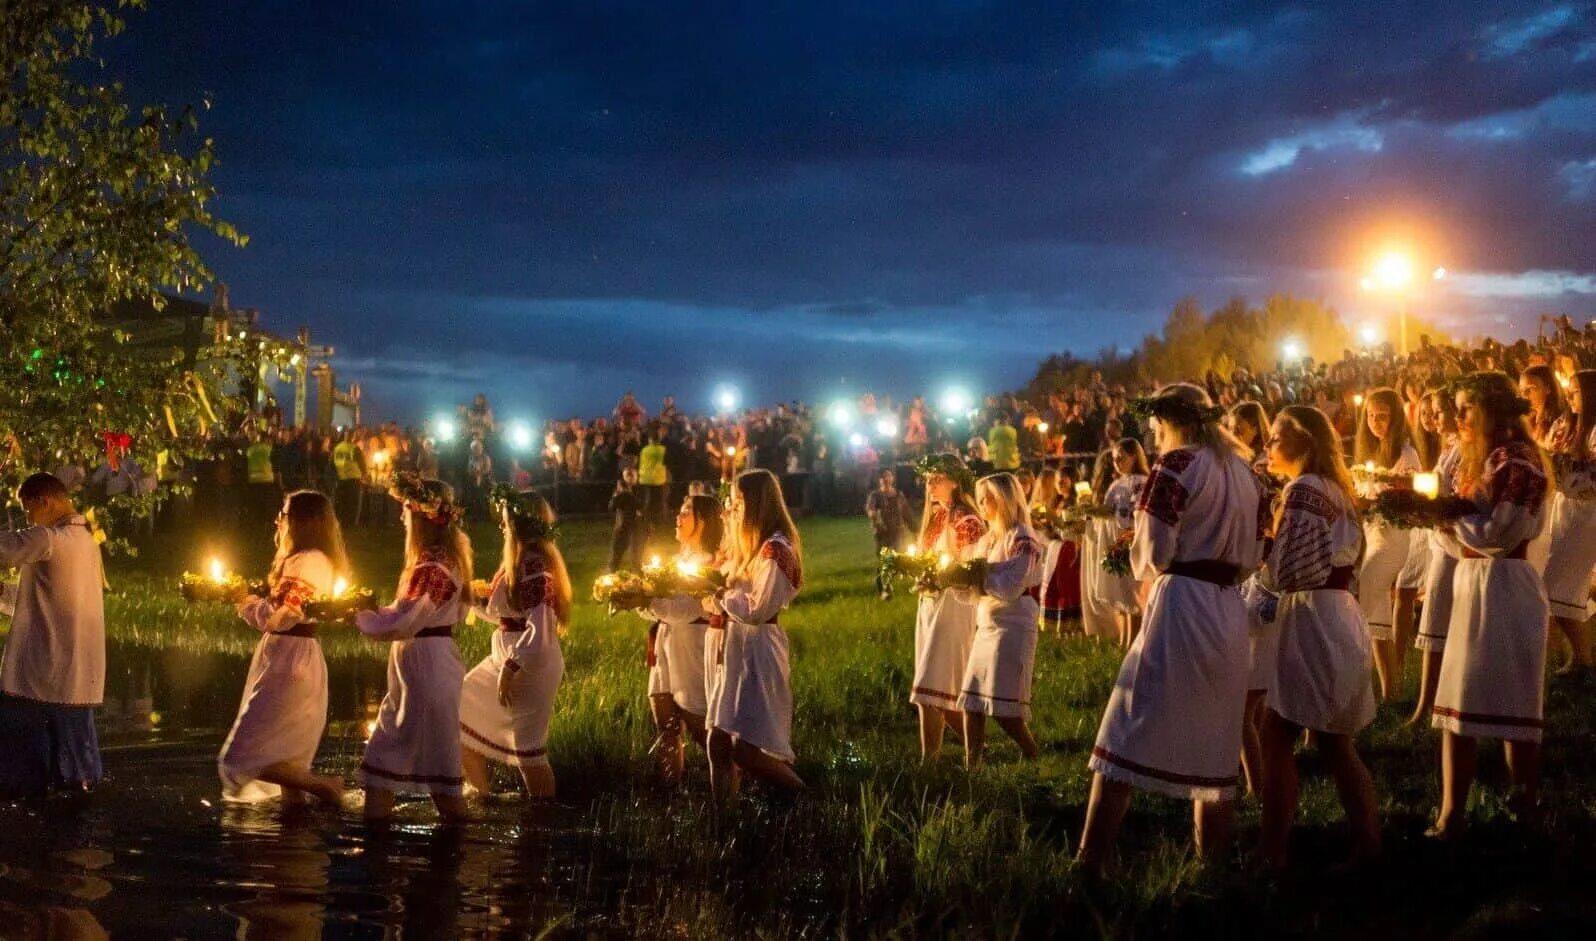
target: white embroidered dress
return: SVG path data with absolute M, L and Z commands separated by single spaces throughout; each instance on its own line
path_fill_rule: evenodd
M 1389 526 L 1376 518 L 1364 522 L 1365 554 L 1357 580 L 1358 598 L 1371 638 L 1377 640 L 1393 640 L 1394 589 L 1407 562 L 1414 531 Z M 1409 444 L 1404 444 L 1394 465 L 1385 471 L 1398 475 L 1409 475 L 1419 472 L 1422 466 L 1415 449 Z M 1393 485 L 1375 478 L 1360 477 L 1355 474 L 1357 496 L 1370 501 Z
M 653 599 L 647 608 L 638 611 L 639 615 L 657 625 L 653 646 L 653 662 L 648 673 L 648 692 L 649 696 L 669 694 L 677 707 L 690 714 L 703 717 L 707 709 L 707 687 L 705 665 L 705 653 L 709 619 L 704 613 L 700 599 L 685 593 L 671 597 Z M 701 571 L 709 569 L 714 561 L 708 553 L 689 550 L 678 555 L 677 561 L 697 565 Z
M 1453 588 L 1458 552 L 1456 541 L 1450 541 L 1434 530 L 1426 530 L 1413 537 L 1426 539 L 1430 545 L 1424 582 L 1424 603 L 1420 610 L 1414 645 L 1416 649 L 1440 652 L 1445 648 L 1453 607 Z M 1447 497 L 1456 495 L 1455 482 L 1457 466 L 1461 456 L 1459 445 L 1453 440 L 1437 461 L 1438 496 Z
M 720 598 L 718 617 L 712 618 L 712 628 L 722 633 L 715 663 L 710 674 L 706 712 L 706 727 L 730 734 L 734 741 L 745 742 L 782 761 L 791 763 L 796 759 L 790 741 L 793 706 L 788 638 L 777 622 L 779 612 L 793 601 L 801 587 L 797 554 L 785 536 L 776 533 L 765 541 L 754 559 L 731 581 L 728 591 Z
M 1557 487 L 1550 500 L 1549 521 L 1550 545 L 1544 572 L 1544 581 L 1552 616 L 1583 622 L 1588 615 L 1591 574 L 1596 565 L 1596 428 L 1581 448 L 1558 447 L 1554 460 L 1558 474 Z M 1577 419 L 1565 412 L 1553 429 L 1553 446 L 1562 445 L 1577 433 Z
M 1372 721 L 1377 706 L 1371 679 L 1371 646 L 1361 610 L 1348 588 L 1362 545 L 1363 531 L 1353 507 L 1339 487 L 1317 475 L 1305 475 L 1290 482 L 1284 490 L 1282 513 L 1261 581 L 1277 598 L 1272 617 L 1279 631 L 1274 676 L 1268 687 L 1268 707 L 1290 722 L 1322 733 L 1355 735 Z
M 917 603 L 914 672 L 909 701 L 916 705 L 950 710 L 956 709 L 976 629 L 976 612 L 973 595 L 944 590 L 921 594 Z M 940 506 L 934 508 L 927 529 L 926 551 L 948 556 L 953 562 L 961 563 L 973 558 L 986 526 L 979 516 L 958 505 L 952 509 L 952 525 L 948 524 L 950 510 Z
M 1454 577 L 1452 614 L 1432 716 L 1432 725 L 1461 735 L 1538 742 L 1542 737 L 1548 605 L 1541 578 L 1526 558 L 1528 545 L 1542 529 L 1548 486 L 1536 449 L 1518 442 L 1496 448 L 1487 458 L 1479 479 L 1459 492 L 1474 501 L 1479 511 L 1456 521 L 1448 537 L 1460 556 Z
M 1131 556 L 1134 575 L 1152 581 L 1142 629 L 1126 655 L 1100 726 L 1088 767 L 1109 778 L 1174 797 L 1205 800 L 1229 799 L 1235 794 L 1248 673 L 1248 618 L 1238 589 L 1165 570 L 1178 563 L 1199 562 L 1229 565 L 1243 575 L 1260 565 L 1268 499 L 1249 466 L 1238 457 L 1188 446 L 1161 455 L 1139 497 Z
M 467 610 L 461 577 L 441 553 L 427 553 L 401 576 L 399 598 L 390 605 L 357 615 L 357 627 L 371 638 L 392 642 L 388 660 L 386 692 L 358 774 L 363 786 L 404 793 L 459 795 L 462 791 L 460 712 L 461 691 L 465 668 L 451 634 L 442 632 L 461 622 Z
M 473 611 L 476 617 L 495 625 L 489 654 L 465 675 L 461 692 L 459 733 L 461 746 L 514 767 L 548 766 L 547 734 L 564 665 L 554 593 L 554 576 L 543 554 L 529 549 L 521 552 L 514 596 L 501 572 L 496 574 L 486 603 Z M 508 659 L 520 665 L 510 681 L 510 705 L 499 703 L 499 679 Z
M 1023 524 L 1003 532 L 988 532 L 974 554 L 987 562 L 984 581 L 978 592 L 968 589 L 956 589 L 960 594 L 976 597 L 976 630 L 957 705 L 963 711 L 1001 717 L 1029 719 L 1031 690 L 1039 628 L 1039 590 L 1042 580 L 1043 549 L 1028 524 Z
M 225 800 L 249 803 L 281 796 L 280 786 L 256 778 L 263 769 L 283 762 L 307 771 L 313 762 L 326 724 L 328 700 L 327 666 L 317 637 L 288 635 L 304 622 L 303 604 L 331 593 L 335 578 L 332 562 L 321 550 L 306 550 L 287 557 L 268 597 L 246 601 L 236 607 L 240 618 L 262 634 L 251 661 L 238 714 L 217 760 Z
M 1137 474 L 1119 478 L 1108 486 L 1100 504 L 1114 513 L 1112 517 L 1091 517 L 1086 522 L 1081 542 L 1080 572 L 1081 584 L 1081 614 L 1083 630 L 1086 636 L 1113 639 L 1118 635 L 1118 613 L 1132 613 L 1138 609 L 1137 593 L 1140 583 L 1132 576 L 1114 576 L 1102 570 L 1102 558 L 1122 532 L 1132 529 L 1135 503 L 1146 476 Z M 1051 566 L 1044 577 L 1044 585 L 1051 577 Z

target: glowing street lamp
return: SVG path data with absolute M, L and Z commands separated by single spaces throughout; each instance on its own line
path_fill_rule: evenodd
M 511 425 L 508 430 L 508 435 L 510 442 L 514 448 L 520 451 L 526 451 L 532 448 L 534 442 L 532 430 L 526 424 L 518 422 Z
M 947 414 L 958 414 L 966 412 L 972 407 L 972 398 L 967 391 L 959 387 L 952 387 L 945 391 L 940 400 L 941 410 Z
M 1371 293 L 1387 294 L 1397 299 L 1399 328 L 1399 353 L 1405 356 L 1408 352 L 1407 330 L 1408 322 L 1408 300 L 1420 279 L 1418 266 L 1410 255 L 1402 251 L 1390 250 L 1375 259 L 1367 275 L 1360 279 L 1362 289 Z M 1431 272 L 1431 280 L 1438 281 L 1447 278 L 1446 268 L 1438 266 Z
M 440 442 L 448 442 L 453 441 L 457 432 L 457 428 L 453 420 L 449 418 L 441 416 L 434 421 L 435 435 Z
M 1372 323 L 1366 323 L 1359 328 L 1359 336 L 1362 343 L 1365 347 L 1370 347 L 1377 346 L 1381 339 L 1381 334 L 1378 326 Z
M 1303 350 L 1300 342 L 1295 339 L 1287 339 L 1282 344 L 1281 348 L 1283 359 L 1289 363 L 1300 361 L 1303 356 Z
M 850 445 L 856 449 L 861 449 L 866 446 L 867 440 L 863 434 L 855 432 L 849 438 Z
M 850 403 L 844 400 L 839 400 L 831 404 L 827 411 L 828 421 L 842 429 L 849 429 L 853 424 L 855 419 L 853 407 Z
M 883 438 L 893 438 L 897 435 L 898 428 L 896 420 L 889 416 L 880 418 L 876 423 L 876 430 L 878 435 Z
M 735 409 L 738 402 L 737 391 L 729 386 L 723 386 L 716 392 L 716 404 L 722 413 L 730 413 Z

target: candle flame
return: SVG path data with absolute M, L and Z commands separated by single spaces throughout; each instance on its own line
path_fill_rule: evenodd
M 367 740 L 369 740 L 374 733 L 377 727 L 377 720 L 374 719 L 366 721 L 365 725 L 365 731 Z
M 210 576 L 213 581 L 220 584 L 224 582 L 226 577 L 224 568 L 222 562 L 217 558 L 213 557 L 210 561 L 209 566 Z
M 1074 487 L 1076 495 L 1081 497 L 1092 496 L 1092 491 L 1091 484 L 1087 481 L 1078 481 Z
M 729 446 L 726 452 L 728 456 L 735 456 L 737 452 L 737 448 L 734 446 Z
M 695 561 L 683 559 L 678 561 L 677 567 L 680 574 L 687 577 L 697 577 L 701 571 L 699 566 Z
M 910 556 L 919 554 L 918 543 L 911 543 L 908 547 L 907 552 Z
M 1413 489 L 1418 493 L 1430 499 L 1437 497 L 1439 492 L 1439 479 L 1437 473 L 1418 473 L 1413 476 Z
M 948 553 L 944 553 L 939 556 L 938 565 L 938 569 L 946 569 L 952 564 L 953 560 L 952 556 Z
M 1355 394 L 1353 398 L 1355 406 L 1361 407 L 1364 401 L 1364 396 L 1361 394 Z
M 332 597 L 336 599 L 342 597 L 347 590 L 348 586 L 347 580 L 342 577 L 338 577 L 335 581 L 332 590 Z
M 1375 471 L 1375 463 L 1371 460 L 1364 462 L 1363 469 L 1366 472 L 1371 473 Z
M 661 568 L 662 563 L 659 555 L 655 554 L 650 557 L 648 568 L 657 569 Z

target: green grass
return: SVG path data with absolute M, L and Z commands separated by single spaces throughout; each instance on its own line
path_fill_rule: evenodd
M 1545 834 L 1526 834 L 1508 821 L 1500 799 L 1498 750 L 1485 748 L 1474 835 L 1459 850 L 1432 846 L 1419 836 L 1435 807 L 1435 738 L 1401 728 L 1393 707 L 1361 739 L 1381 797 L 1389 847 L 1383 863 L 1340 881 L 1324 875 L 1343 849 L 1339 807 L 1329 781 L 1306 765 L 1297 868 L 1283 880 L 1264 881 L 1230 866 L 1204 867 L 1188 851 L 1189 805 L 1138 795 L 1121 841 L 1123 865 L 1106 886 L 1084 892 L 1070 864 L 1090 782 L 1084 764 L 1121 655 L 1081 639 L 1043 638 L 1032 699 L 1042 759 L 1025 765 L 994 727 L 988 767 L 966 774 L 952 742 L 941 765 L 921 767 L 913 712 L 905 700 L 912 667 L 913 606 L 907 595 L 883 604 L 873 596 L 871 543 L 863 521 L 824 519 L 804 523 L 807 587 L 782 622 L 792 640 L 797 768 L 812 790 L 792 808 L 755 793 L 719 815 L 703 801 L 704 776 L 695 769 L 688 794 L 667 800 L 647 787 L 650 723 L 644 699 L 643 621 L 629 615 L 610 618 L 584 596 L 607 554 L 608 532 L 599 524 L 569 524 L 564 542 L 579 600 L 565 645 L 567 666 L 549 742 L 565 800 L 586 806 L 596 840 L 612 856 L 641 861 L 662 878 L 634 892 L 611 925 L 687 936 L 964 934 L 1016 937 L 1056 932 L 1087 936 L 1348 933 L 1430 936 L 1507 924 L 1522 930 L 1593 919 L 1585 894 L 1596 869 L 1591 687 L 1553 682 L 1548 701 L 1547 794 L 1552 807 Z M 177 574 L 215 550 L 200 533 L 110 567 L 109 632 L 117 643 L 244 658 L 256 637 L 220 606 L 185 606 L 172 586 Z M 398 533 L 356 533 L 350 543 L 359 580 L 389 594 L 398 569 Z M 328 633 L 323 643 L 330 660 L 381 659 L 386 649 L 351 634 Z M 225 552 L 245 573 L 263 572 L 269 545 Z M 489 572 L 500 554 L 496 532 L 477 530 L 477 562 Z M 467 628 L 459 640 L 468 663 L 487 650 L 486 631 Z M 1247 803 L 1240 818 L 1243 845 L 1256 834 L 1257 805 Z M 592 876 L 602 879 L 606 854 L 595 851 Z

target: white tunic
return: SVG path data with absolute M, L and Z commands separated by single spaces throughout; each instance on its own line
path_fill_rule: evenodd
M 1591 573 L 1596 566 L 1596 460 L 1596 429 L 1582 450 L 1576 449 L 1557 458 L 1558 482 L 1551 499 L 1549 521 L 1550 545 L 1543 578 L 1552 616 L 1577 621 L 1585 621 L 1588 612 Z M 1573 437 L 1573 423 L 1565 413 L 1553 433 L 1554 441 Z
M 1244 573 L 1259 566 L 1269 510 L 1266 494 L 1249 467 L 1238 456 L 1188 446 L 1161 455 L 1139 498 L 1131 556 L 1134 576 L 1153 580 L 1141 631 L 1127 653 L 1103 718 L 1088 767 L 1104 776 L 1171 796 L 1204 800 L 1229 799 L 1235 794 L 1248 670 L 1247 616 L 1238 589 L 1163 572 L 1176 562 L 1210 561 L 1232 565 Z
M 252 802 L 280 796 L 281 786 L 256 779 L 261 770 L 283 762 L 308 771 L 314 759 L 326 723 L 328 699 L 327 667 L 318 639 L 283 634 L 303 622 L 303 604 L 331 593 L 335 579 L 332 563 L 321 550 L 307 550 L 288 556 L 267 598 L 252 598 L 236 606 L 239 616 L 251 627 L 262 633 L 252 658 L 238 714 L 218 757 L 218 770 L 226 801 Z
M 801 583 L 797 555 L 785 536 L 776 533 L 764 542 L 758 553 L 733 580 L 719 602 L 720 614 L 711 624 L 723 634 L 709 680 L 706 714 L 706 727 L 729 733 L 734 741 L 743 741 L 788 764 L 796 760 L 790 741 L 793 701 L 791 692 L 788 638 L 777 623 L 777 614 L 797 596 Z
M 1378 640 L 1393 640 L 1394 590 L 1408 558 L 1413 531 L 1389 526 L 1375 518 L 1363 523 L 1366 549 L 1358 580 L 1358 598 L 1371 638 Z M 1418 473 L 1422 467 L 1415 449 L 1409 444 L 1404 444 L 1396 462 L 1388 471 L 1397 475 Z M 1371 500 L 1392 486 L 1388 482 L 1374 479 L 1358 479 L 1355 486 L 1359 498 Z
M 460 697 L 465 668 L 451 636 L 416 637 L 424 629 L 453 626 L 463 619 L 466 609 L 463 581 L 442 553 L 429 552 L 401 576 L 399 596 L 393 604 L 357 615 L 357 628 L 374 639 L 392 641 L 387 672 L 387 688 L 358 775 L 364 786 L 397 792 L 460 795 L 462 788 Z
M 681 594 L 672 597 L 654 599 L 639 615 L 657 625 L 653 646 L 653 662 L 649 668 L 648 695 L 670 695 L 677 707 L 690 714 L 702 717 L 707 710 L 707 688 L 705 666 L 705 641 L 708 625 L 700 600 L 690 595 Z M 678 555 L 678 561 L 692 563 L 705 570 L 712 565 L 712 557 L 706 553 L 689 550 Z
M 1420 612 L 1414 646 L 1418 649 L 1440 652 L 1444 650 L 1453 608 L 1453 585 L 1458 549 L 1456 541 L 1450 541 L 1434 530 L 1425 530 L 1414 538 L 1424 538 L 1430 545 L 1423 589 L 1425 600 Z M 1435 469 L 1438 480 L 1438 496 L 1455 496 L 1455 471 L 1461 454 L 1459 446 L 1454 440 L 1438 459 Z
M 1478 480 L 1459 489 L 1462 496 L 1473 499 L 1479 511 L 1456 521 L 1449 536 L 1461 556 L 1454 575 L 1453 609 L 1431 724 L 1461 735 L 1539 742 L 1542 735 L 1548 605 L 1540 577 L 1528 560 L 1508 557 L 1522 554 L 1542 528 L 1548 485 L 1535 448 L 1515 441 L 1490 453 Z
M 530 549 L 521 553 L 513 598 L 502 572 L 496 573 L 487 603 L 473 611 L 477 617 L 495 625 L 489 654 L 466 675 L 461 691 L 459 736 L 463 747 L 514 767 L 547 766 L 547 733 L 564 665 L 554 593 L 554 576 L 544 555 Z M 520 665 L 510 681 L 510 703 L 507 707 L 499 702 L 499 677 L 510 659 Z
M 1279 635 L 1274 678 L 1268 685 L 1268 707 L 1286 720 L 1309 729 L 1330 734 L 1353 735 L 1373 720 L 1376 704 L 1371 678 L 1371 645 L 1359 606 L 1347 587 L 1362 546 L 1363 533 L 1354 508 L 1339 487 L 1317 475 L 1304 475 L 1286 485 L 1276 535 L 1261 579 L 1278 598 L 1273 612 Z M 1333 580 L 1340 580 L 1342 587 L 1324 587 Z
M 0 693 L 44 703 L 77 706 L 99 706 L 103 698 L 105 667 L 103 580 L 99 547 L 82 515 L 72 514 L 57 523 L 0 533 L 0 567 L 18 567 L 20 577 L 14 589 L 7 589 L 5 601 L 13 620 L 0 663 Z
M 964 595 L 975 595 L 977 627 L 957 706 L 964 711 L 1002 717 L 1030 718 L 1030 698 L 1038 636 L 1039 588 L 1041 583 L 1043 551 L 1028 523 L 1003 532 L 993 532 L 984 537 L 975 555 L 987 561 L 986 576 L 978 594 L 971 590 L 955 589 Z
M 976 628 L 975 596 L 943 590 L 920 594 L 916 616 L 914 673 L 909 701 L 915 705 L 947 709 L 956 708 Z M 949 509 L 941 506 L 933 508 L 926 535 L 926 550 L 950 556 L 955 563 L 972 559 L 986 526 L 979 517 L 960 505 L 952 509 L 953 523 L 948 525 Z

